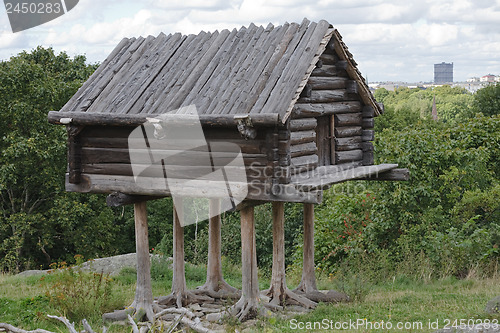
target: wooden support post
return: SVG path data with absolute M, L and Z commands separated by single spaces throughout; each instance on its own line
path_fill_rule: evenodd
M 209 228 L 208 260 L 207 267 L 207 276 L 205 284 L 192 292 L 198 294 L 205 294 L 208 296 L 215 298 L 237 298 L 241 296 L 240 290 L 229 285 L 223 278 L 221 256 L 221 216 L 219 215 L 220 209 L 220 199 L 211 199 L 209 207 L 210 211 Z
M 306 293 L 310 291 L 317 290 L 315 275 L 314 258 L 314 204 L 304 204 L 303 209 L 303 243 L 303 270 L 302 275 L 301 282 L 297 290 L 301 291 Z
M 272 210 L 273 222 L 273 256 L 272 275 L 270 288 L 267 292 L 267 294 L 271 299 L 271 304 L 277 305 L 294 304 L 300 305 L 309 308 L 315 307 L 316 303 L 289 290 L 286 284 L 285 263 L 285 250 L 284 223 L 285 219 L 284 214 L 284 202 L 273 202 Z
M 200 295 L 199 296 L 187 290 L 185 275 L 184 248 L 184 227 L 181 225 L 179 216 L 183 213 L 183 206 L 179 203 L 173 208 L 173 269 L 172 292 L 169 296 L 161 297 L 158 301 L 159 304 L 164 305 L 175 305 L 179 308 L 183 307 L 191 303 L 196 303 L 200 302 L 213 301 L 213 298 Z
M 303 252 L 303 269 L 301 282 L 294 292 L 307 298 L 315 302 L 335 302 L 348 301 L 349 297 L 342 293 L 332 290 L 325 293 L 320 292 L 317 288 L 315 276 L 314 255 L 314 205 L 305 203 L 303 208 L 304 222 L 304 226 L 303 237 L 304 241 Z
M 137 271 L 137 278 L 135 298 L 132 307 L 135 308 L 137 319 L 135 320 L 142 320 L 145 315 L 150 322 L 154 322 L 153 302 L 153 298 L 151 282 L 151 275 L 150 270 L 151 266 L 149 252 L 148 228 L 147 221 L 147 216 L 146 201 L 134 204 L 135 229 L 136 241 Z

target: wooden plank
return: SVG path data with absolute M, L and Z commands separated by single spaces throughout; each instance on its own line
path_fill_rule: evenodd
M 258 85 L 259 76 L 272 57 L 272 55 L 269 51 L 270 43 L 279 36 L 283 36 L 287 30 L 287 26 L 279 27 L 275 29 L 273 25 L 269 24 L 263 32 L 260 28 L 257 35 L 252 41 L 246 49 L 242 52 L 240 60 L 235 64 L 230 79 L 224 79 L 219 84 L 221 93 L 213 97 L 208 108 L 209 112 L 216 114 L 227 113 L 247 113 L 247 109 L 244 105 L 246 99 L 254 97 L 253 94 L 259 94 Z M 249 89 L 240 89 L 243 83 Z M 253 74 L 249 75 L 250 71 Z
M 136 183 L 133 177 L 125 176 L 94 175 L 82 174 L 82 182 L 78 184 L 70 184 L 66 179 L 66 190 L 70 192 L 95 193 L 108 193 L 119 192 L 131 195 L 162 196 L 171 196 L 171 193 L 165 183 L 158 182 L 157 178 L 141 178 L 142 182 L 140 185 Z M 321 191 L 313 191 L 305 192 L 297 191 L 294 185 L 282 185 L 278 184 L 276 187 L 276 194 L 271 194 L 269 186 L 261 183 L 241 184 L 231 183 L 237 189 L 236 194 L 240 194 L 249 191 L 245 200 L 298 202 L 319 204 L 322 199 L 322 195 Z M 194 182 L 179 189 L 176 195 L 189 197 L 212 198 L 227 198 L 226 184 L 222 183 L 201 181 L 202 182 Z
M 314 154 L 317 154 L 317 147 L 315 142 L 308 142 L 310 143 L 305 143 L 296 145 L 292 145 L 290 148 L 291 157 L 293 158 L 295 157 Z
M 408 169 L 404 168 L 399 168 L 401 169 L 396 168 L 389 171 L 371 175 L 362 179 L 367 180 L 389 181 L 408 181 L 410 178 L 410 173 Z
M 336 55 L 327 53 L 323 53 L 320 57 L 321 61 L 326 65 L 332 65 L 336 64 L 339 60 L 339 59 Z
M 340 61 L 333 65 L 328 65 L 324 64 L 321 68 L 316 67 L 312 72 L 311 77 L 339 76 L 348 78 L 348 74 L 346 70 L 347 66 L 347 62 L 345 61 Z
M 323 103 L 298 103 L 294 105 L 293 114 L 293 118 L 318 117 L 324 115 L 328 115 L 344 113 L 350 113 L 361 112 L 362 108 L 360 101 L 339 101 L 341 102 Z
M 72 125 L 67 127 L 68 140 L 67 144 L 68 150 L 67 156 L 68 160 L 69 176 L 69 182 L 75 184 L 80 182 L 81 166 L 82 162 L 81 157 L 81 152 L 82 148 L 80 140 L 80 135 L 82 128 L 77 126 Z
M 352 148 L 355 149 L 360 149 L 362 141 L 361 136 L 353 136 L 351 137 L 339 138 L 335 138 L 334 141 L 336 146 L 344 146 L 357 145 L 357 148 Z M 349 149 L 343 149 L 346 150 L 351 150 Z
M 318 157 L 315 153 L 315 155 L 302 156 L 293 158 L 291 160 L 291 164 L 293 167 L 312 166 L 316 167 L 318 164 Z
M 181 79 L 181 75 L 188 75 L 184 72 L 191 67 L 188 67 L 199 58 L 208 48 L 210 44 L 219 36 L 219 31 L 212 33 L 205 33 L 203 32 L 198 35 L 193 35 L 183 36 L 181 43 L 175 51 L 174 55 L 168 63 L 159 74 L 154 82 L 143 96 L 137 102 L 138 105 L 143 105 L 142 113 L 159 114 L 172 111 L 159 107 L 169 98 L 178 90 L 177 82 Z
M 265 141 L 261 139 L 257 140 L 233 139 L 208 139 L 207 142 L 214 150 L 221 151 L 235 151 L 234 146 L 227 144 L 229 143 L 237 145 L 242 153 L 253 154 L 261 153 L 266 154 Z M 85 136 L 80 139 L 82 147 L 107 148 L 121 148 L 126 149 L 130 145 L 133 147 L 141 147 L 144 143 L 144 139 L 118 138 L 113 138 L 91 137 Z M 154 147 L 163 147 L 170 149 L 182 149 L 186 147 L 190 147 L 194 146 L 185 140 L 171 141 L 152 139 L 148 139 L 149 144 Z M 197 147 L 192 149 L 194 151 L 206 151 L 206 148 L 202 147 Z
M 341 126 L 337 123 L 334 131 L 335 133 L 335 137 L 339 138 L 355 136 L 358 136 L 362 134 L 362 127 L 360 126 Z
M 186 165 L 203 166 L 210 162 L 212 157 L 215 166 L 224 166 L 236 159 L 234 152 L 211 152 L 176 150 L 140 149 L 124 149 L 118 148 L 114 149 L 98 148 L 94 148 L 82 147 L 81 163 L 87 164 L 110 163 L 130 163 L 130 154 L 133 154 L 137 160 L 136 164 L 151 164 L 150 154 L 154 154 L 154 156 L 170 156 L 166 162 L 170 165 Z M 243 157 L 245 165 L 257 164 L 266 166 L 268 159 L 266 154 L 243 154 Z
M 345 89 L 347 83 L 350 79 L 343 77 L 338 77 L 334 76 L 330 77 L 323 77 L 311 76 L 308 81 L 308 85 L 314 90 L 328 90 Z
M 342 163 L 355 161 L 359 161 L 363 159 L 363 152 L 360 148 L 355 150 L 341 151 L 337 151 L 335 155 L 336 155 L 336 159 L 337 163 Z
M 106 199 L 106 203 L 108 207 L 118 207 L 137 203 L 147 201 L 160 199 L 165 197 L 163 196 L 159 196 L 137 195 L 131 195 L 119 192 L 114 192 L 109 194 Z
M 331 143 L 332 139 L 330 135 L 330 120 L 328 116 L 324 116 L 319 118 L 318 119 L 318 125 L 316 129 L 316 143 L 318 150 L 317 154 L 318 156 L 318 165 L 322 166 L 323 165 L 331 165 L 331 155 L 330 157 L 331 149 Z
M 335 140 L 334 141 L 335 135 L 335 121 L 334 117 L 330 116 L 329 118 L 330 122 L 329 130 L 330 146 L 330 164 L 335 165 L 336 163 L 336 158 L 335 153 L 337 149 L 337 146 Z
M 313 90 L 311 93 L 311 97 L 302 97 L 298 99 L 298 103 L 329 103 L 348 100 L 350 97 L 345 89 L 338 89 L 336 90 Z
M 228 44 L 238 31 L 234 30 L 231 32 L 227 30 L 223 30 L 214 42 L 210 45 L 208 49 L 197 62 L 195 67 L 190 70 L 186 78 L 179 82 L 181 85 L 176 93 L 172 97 L 165 101 L 166 103 L 162 104 L 161 108 L 164 110 L 174 110 L 180 107 L 191 90 L 197 83 L 201 76 L 206 77 L 205 71 L 211 72 L 211 69 L 217 64 L 216 60 L 224 51 L 223 47 Z
M 122 113 L 136 114 L 140 113 L 148 96 L 152 92 L 147 92 L 152 84 L 158 77 L 170 60 L 173 55 L 185 39 L 179 32 L 169 37 L 166 43 L 161 43 L 161 49 L 157 49 L 155 55 L 162 55 L 157 57 L 157 61 L 147 67 L 144 71 L 143 79 L 139 82 L 133 82 L 139 87 L 129 101 L 119 112 Z
M 233 44 L 231 49 L 222 61 L 220 61 L 217 67 L 205 84 L 199 91 L 192 90 L 183 104 L 185 106 L 189 103 L 193 103 L 204 109 L 204 113 L 213 114 L 216 108 L 221 106 L 220 103 L 226 100 L 221 95 L 236 93 L 228 91 L 230 87 L 239 86 L 230 83 L 235 79 L 248 57 L 257 50 L 261 50 L 259 43 L 262 43 L 261 36 L 268 33 L 262 26 L 258 27 L 251 23 L 248 29 L 240 29 L 237 35 L 238 42 Z M 211 102 L 214 102 L 214 106 L 210 108 Z M 237 109 L 233 111 L 239 112 Z
M 301 173 L 293 175 L 291 179 L 291 183 L 297 183 L 306 180 L 322 176 L 339 172 L 343 170 L 351 169 L 360 165 L 352 163 L 344 163 L 346 164 L 322 166 L 319 166 L 313 170 L 311 170 Z
M 48 115 L 48 122 L 55 124 L 62 124 L 60 119 L 70 120 L 70 124 L 76 125 L 115 126 L 137 126 L 146 122 L 148 118 L 155 118 L 155 115 L 141 114 L 119 114 L 80 112 L 66 112 L 50 111 Z M 238 123 L 237 115 L 222 115 L 202 114 L 197 117 L 202 126 L 203 125 L 222 127 L 236 127 Z M 264 126 L 274 126 L 279 123 L 279 114 L 253 114 L 249 118 L 253 126 L 257 127 Z M 193 117 L 180 114 L 163 114 L 157 118 L 165 122 L 172 123 L 187 124 L 191 124 L 195 121 Z
M 118 83 L 110 93 L 112 97 L 111 103 L 106 104 L 106 112 L 113 113 L 126 113 L 129 109 L 128 105 L 133 105 L 137 99 L 149 85 L 147 82 L 150 75 L 155 73 L 155 69 L 164 67 L 157 62 L 162 58 L 157 56 L 162 50 L 163 46 L 169 42 L 169 40 L 165 34 L 161 33 L 155 38 L 153 38 L 148 46 L 148 51 L 143 53 L 141 57 L 127 70 L 128 74 L 122 78 L 121 82 Z
M 361 125 L 363 121 L 363 117 L 362 119 L 361 113 L 351 113 L 347 114 L 336 114 L 334 115 L 335 119 L 335 124 L 340 127 L 351 126 Z
M 312 130 L 308 130 L 310 131 L 297 131 L 291 132 L 291 137 L 290 141 L 291 145 L 295 145 L 310 142 L 315 142 L 316 140 L 316 131 Z
M 301 119 L 294 119 L 290 120 L 290 129 L 292 132 L 297 131 L 303 131 L 312 130 L 316 128 L 317 126 L 317 120 L 314 118 L 305 118 Z
M 135 38 L 127 39 L 129 38 L 123 38 L 114 49 L 108 56 L 94 72 L 83 84 L 67 103 L 62 107 L 60 111 L 70 111 L 74 110 L 79 109 L 80 102 L 84 99 L 86 95 L 90 93 L 97 84 L 98 81 L 104 76 L 105 72 L 113 70 L 121 57 L 132 43 L 135 41 Z
M 350 180 L 361 179 L 397 168 L 397 164 L 382 164 L 378 165 L 357 167 L 343 170 L 307 179 L 302 179 L 298 182 L 294 183 L 299 190 L 303 191 L 318 190 L 322 190 L 326 189 L 334 184 Z
M 129 70 L 139 61 L 140 61 L 143 55 L 151 46 L 155 39 L 153 36 L 148 36 L 143 42 L 131 56 L 127 61 L 127 63 L 122 66 L 118 72 L 112 74 L 112 78 L 109 83 L 99 94 L 95 100 L 92 104 L 88 109 L 87 112 L 102 112 L 105 107 L 112 104 L 114 99 L 118 97 L 117 93 L 121 90 L 123 82 L 129 74 Z
M 125 51 L 125 52 L 118 57 L 117 62 L 111 65 L 110 66 L 109 70 L 103 71 L 101 76 L 96 83 L 89 92 L 82 99 L 78 107 L 77 111 L 88 111 L 98 97 L 99 98 L 106 88 L 110 89 L 117 82 L 115 79 L 115 74 L 121 71 L 122 69 L 127 67 L 129 62 L 132 57 L 137 51 L 145 42 L 145 38 L 139 36 Z

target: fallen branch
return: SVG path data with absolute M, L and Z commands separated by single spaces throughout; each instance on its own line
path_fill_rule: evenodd
M 209 333 L 213 332 L 213 331 L 204 327 L 198 317 L 196 317 L 195 321 L 192 320 L 184 316 L 184 317 L 181 318 L 181 323 L 188 326 L 193 330 L 196 332 L 201 333 Z
M 194 317 L 194 313 L 187 309 L 183 307 L 184 308 L 168 308 L 163 310 L 155 315 L 155 319 L 157 319 L 161 317 L 166 314 L 173 313 L 178 314 L 182 314 L 186 316 L 191 319 L 192 318 Z
M 0 329 L 2 329 L 6 331 L 6 332 L 17 333 L 55 333 L 50 331 L 49 331 L 42 329 L 38 329 L 29 331 L 18 328 L 15 327 L 9 324 L 4 323 L 0 323 Z
M 58 320 L 65 324 L 68 329 L 69 329 L 70 333 L 78 333 L 74 326 L 74 323 L 70 323 L 68 319 L 64 317 L 53 316 L 51 315 L 47 315 L 49 318 Z
M 129 322 L 131 325 L 133 329 L 133 333 L 140 333 L 139 329 L 137 325 L 133 319 L 130 315 L 129 313 L 128 318 Z

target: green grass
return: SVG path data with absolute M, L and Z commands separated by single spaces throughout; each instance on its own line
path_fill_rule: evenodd
M 336 324 L 366 320 L 371 325 L 390 322 L 394 326 L 399 322 L 409 325 L 423 325 L 413 329 L 372 330 L 379 332 L 435 332 L 435 327 L 429 328 L 429 322 L 433 323 L 438 322 L 441 329 L 447 319 L 499 320 L 500 318 L 487 315 L 484 310 L 487 301 L 500 294 L 500 278 L 459 280 L 454 278 L 426 281 L 420 281 L 403 275 L 375 283 L 355 284 L 352 274 L 339 284 L 339 277 L 319 275 L 318 286 L 323 289 L 338 289 L 342 286 L 354 293 L 364 293 L 363 301 L 331 305 L 320 304 L 315 310 L 309 313 L 286 318 L 280 314 L 273 314 L 267 318 L 260 319 L 249 327 L 256 332 L 285 332 L 328 331 Z M 60 274 L 50 274 L 42 277 L 38 276 L 25 278 L 0 274 L 0 322 L 5 322 L 28 330 L 41 328 L 57 332 L 67 332 L 66 328 L 61 324 L 46 317 L 47 314 L 64 315 L 47 296 L 46 292 L 61 280 Z M 110 295 L 114 298 L 112 303 L 114 307 L 126 306 L 132 303 L 135 290 L 135 269 L 124 269 L 120 274 L 112 279 Z M 154 295 L 166 295 L 170 293 L 172 274 L 167 261 L 154 264 L 152 268 L 153 288 Z M 186 264 L 186 275 L 188 288 L 193 288 L 204 283 L 206 271 L 205 267 Z M 237 267 L 224 261 L 223 269 L 226 281 L 238 288 L 241 288 L 241 270 Z M 92 326 L 97 329 L 103 325 L 99 314 L 93 314 L 88 319 Z M 290 288 L 296 286 L 301 275 L 292 272 L 287 276 Z M 247 325 L 239 324 L 229 319 L 227 323 L 228 331 L 241 330 Z M 268 287 L 270 281 L 261 274 L 259 280 L 261 289 Z M 130 332 L 129 328 L 113 326 L 109 332 Z M 308 325 L 324 324 L 317 329 L 296 329 L 302 325 Z M 364 325 L 362 329 L 350 330 L 341 330 L 345 332 L 369 332 Z M 325 323 L 331 326 L 326 329 Z

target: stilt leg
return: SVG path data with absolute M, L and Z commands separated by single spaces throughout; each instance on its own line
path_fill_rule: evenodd
M 285 253 L 284 212 L 284 202 L 273 202 L 273 256 L 272 275 L 270 288 L 267 292 L 267 296 L 271 297 L 271 304 L 279 305 L 282 306 L 286 304 L 294 304 L 303 306 L 307 308 L 313 308 L 317 304 L 305 297 L 301 296 L 290 290 L 288 288 L 286 284 L 285 265 Z
M 303 254 L 303 269 L 301 281 L 298 287 L 294 291 L 298 294 L 302 295 L 315 302 L 335 302 L 348 301 L 349 299 L 348 295 L 331 290 L 326 294 L 318 291 L 315 277 L 314 254 L 314 204 L 304 204 L 304 226 L 303 237 L 304 241 Z
M 175 305 L 179 308 L 191 303 L 196 303 L 200 302 L 213 301 L 212 298 L 204 296 L 198 296 L 187 290 L 186 284 L 185 273 L 184 250 L 184 229 L 180 223 L 179 214 L 182 214 L 182 209 L 181 205 L 174 207 L 173 232 L 173 271 L 172 294 L 168 296 L 159 299 L 158 303 L 162 305 Z
M 210 199 L 210 215 L 216 215 L 209 219 L 209 234 L 208 255 L 207 276 L 205 284 L 193 291 L 193 293 L 205 295 L 218 299 L 223 298 L 231 298 L 236 299 L 240 297 L 241 293 L 238 289 L 231 286 L 224 280 L 222 272 L 221 251 L 221 217 L 218 213 L 220 210 L 220 199 Z

